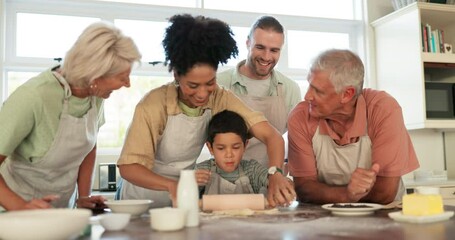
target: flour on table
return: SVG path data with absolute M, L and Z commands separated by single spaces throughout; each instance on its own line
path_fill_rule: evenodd
M 257 214 L 275 214 L 279 212 L 278 208 L 274 208 L 270 209 L 260 210 L 244 209 L 240 209 L 224 210 L 213 211 L 212 214 L 217 215 L 237 216 L 249 216 Z

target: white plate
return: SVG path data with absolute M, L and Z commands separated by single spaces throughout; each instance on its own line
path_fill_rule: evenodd
M 396 221 L 402 222 L 415 223 L 427 223 L 441 221 L 447 220 L 453 216 L 455 212 L 451 211 L 446 211 L 443 213 L 434 215 L 426 216 L 413 216 L 403 215 L 401 211 L 397 211 L 399 212 L 392 212 L 388 214 L 390 218 L 391 218 Z
M 340 203 L 338 204 L 345 205 L 355 205 L 353 206 L 364 205 L 368 207 L 347 208 L 331 207 L 334 205 L 332 204 L 326 204 L 322 205 L 322 208 L 331 211 L 333 215 L 346 216 L 363 216 L 372 214 L 377 210 L 382 208 L 382 205 L 378 204 L 366 203 Z

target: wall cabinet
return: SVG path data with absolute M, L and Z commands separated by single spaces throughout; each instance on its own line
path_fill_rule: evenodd
M 423 52 L 422 43 L 422 25 L 430 24 L 433 29 L 439 29 L 444 31 L 444 42 L 455 45 L 455 5 L 450 5 L 416 2 L 379 19 L 372 23 L 375 32 L 377 79 L 377 88 L 386 91 L 394 97 L 402 107 L 404 120 L 407 128 L 412 129 L 434 128 L 439 129 L 455 129 L 455 117 L 431 117 L 426 114 L 426 100 L 425 81 L 440 82 L 455 82 L 455 53 L 435 53 Z M 448 104 L 444 101 L 439 104 Z

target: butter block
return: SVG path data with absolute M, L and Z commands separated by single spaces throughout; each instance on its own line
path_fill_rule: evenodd
M 402 205 L 403 207 L 402 212 L 403 210 L 403 215 L 420 216 L 425 216 L 439 214 L 444 213 L 442 196 L 438 194 L 424 194 L 414 193 L 412 194 L 408 194 L 403 197 L 403 201 Z

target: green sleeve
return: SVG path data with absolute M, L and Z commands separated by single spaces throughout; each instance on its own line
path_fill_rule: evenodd
M 213 159 L 209 159 L 207 160 L 206 160 L 197 164 L 196 165 L 195 169 L 206 169 L 210 170 L 211 169 L 212 161 L 214 161 Z
M 26 87 L 19 87 L 4 103 L 0 111 L 0 154 L 7 156 L 11 154 L 23 140 L 25 138 L 26 138 L 36 125 L 38 125 L 42 115 L 42 100 L 35 94 L 33 90 Z
M 257 161 L 255 160 L 242 160 L 243 167 L 245 172 L 248 176 L 250 180 L 250 182 L 255 193 L 259 193 L 260 189 L 263 187 L 267 188 L 268 184 L 268 169 L 266 168 Z

